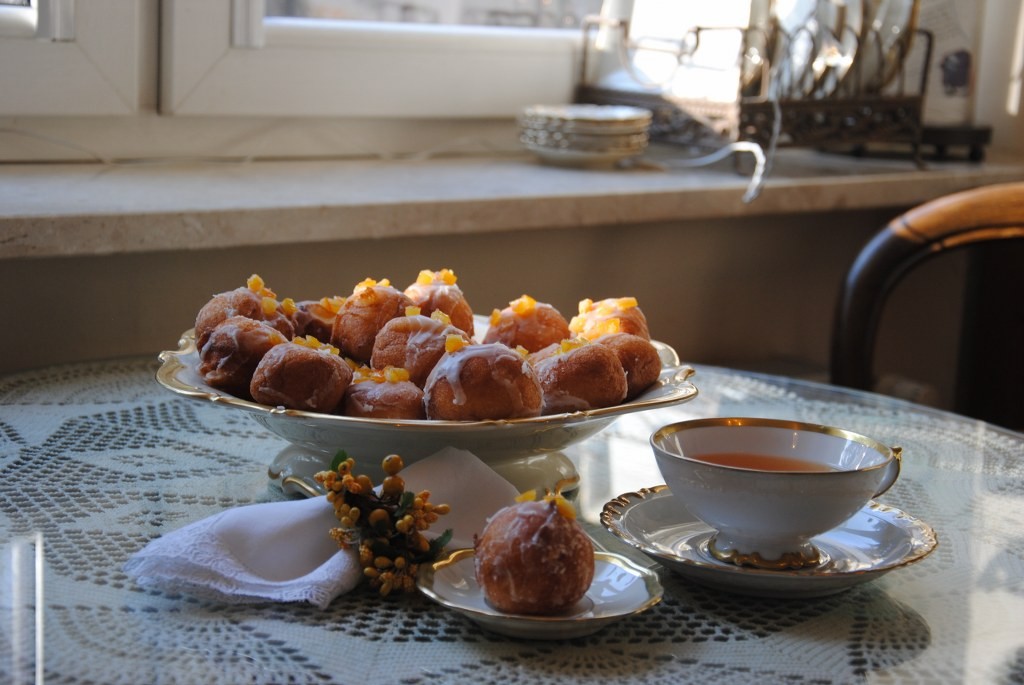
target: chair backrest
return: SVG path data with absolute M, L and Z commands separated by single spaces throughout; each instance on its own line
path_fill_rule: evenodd
M 830 379 L 832 383 L 861 389 L 871 389 L 874 381 L 874 350 L 879 321 L 889 295 L 902 278 L 924 260 L 948 250 L 991 241 L 1024 238 L 1024 182 L 988 186 L 944 196 L 914 208 L 894 219 L 865 245 L 850 268 L 841 287 L 834 320 L 830 361 Z

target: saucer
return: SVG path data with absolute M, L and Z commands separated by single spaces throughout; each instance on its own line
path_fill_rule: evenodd
M 570 639 L 592 634 L 614 622 L 649 609 L 660 601 L 663 590 L 656 573 L 638 566 L 622 556 L 595 551 L 595 572 L 593 581 L 585 596 L 567 613 L 554 616 L 540 616 L 509 614 L 498 611 L 488 604 L 475 578 L 474 549 L 461 549 L 452 553 L 445 559 L 422 567 L 418 579 L 419 590 L 438 603 L 462 614 L 484 628 L 496 633 L 511 637 L 541 640 Z
M 680 575 L 701 585 L 744 595 L 781 598 L 807 598 L 831 595 L 922 559 L 934 550 L 937 544 L 936 534 L 930 526 L 898 509 L 872 501 L 840 526 L 812 539 L 822 554 L 822 561 L 817 566 L 796 570 L 764 570 L 738 566 L 717 560 L 708 550 L 708 542 L 713 530 L 697 518 L 681 519 L 672 501 L 673 495 L 665 484 L 622 495 L 604 505 L 600 521 L 612 533 Z

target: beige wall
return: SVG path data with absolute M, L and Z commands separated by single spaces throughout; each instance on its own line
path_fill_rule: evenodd
M 421 268 L 452 267 L 476 312 L 485 314 L 525 292 L 572 315 L 579 299 L 629 295 L 638 296 L 655 337 L 673 345 L 690 362 L 773 369 L 826 367 L 832 312 L 838 286 L 857 249 L 898 210 L 820 214 L 658 225 L 518 232 L 470 236 L 377 241 L 373 240 L 227 250 L 0 261 L 0 290 L 7 295 L 10 326 L 1 346 L 0 373 L 65 361 L 132 355 L 156 355 L 162 349 L 174 349 L 179 334 L 193 324 L 195 313 L 213 293 L 240 286 L 251 272 L 258 272 L 279 295 L 298 299 L 349 293 L 353 284 L 365 277 L 388 277 L 400 287 L 412 281 Z M 959 313 L 959 285 L 963 269 L 956 260 L 908 281 L 893 302 L 879 353 L 879 364 L 898 364 L 904 373 L 943 388 L 950 383 Z

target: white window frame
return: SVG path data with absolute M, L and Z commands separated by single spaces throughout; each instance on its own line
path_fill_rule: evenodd
M 167 115 L 323 116 L 336 117 L 454 118 L 514 116 L 523 106 L 540 102 L 571 102 L 582 45 L 582 32 L 565 30 L 532 31 L 512 28 L 413 25 L 307 20 L 263 16 L 263 0 L 163 0 L 161 22 L 161 72 L 160 113 Z
M 141 33 L 143 29 L 140 12 L 142 0 L 37 0 L 38 9 L 8 8 L 0 16 L 4 28 L 0 35 L 0 116 L 132 115 L 139 111 L 144 81 Z

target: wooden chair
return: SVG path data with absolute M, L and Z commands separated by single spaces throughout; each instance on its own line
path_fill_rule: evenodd
M 897 217 L 869 241 L 855 259 L 841 287 L 834 320 L 830 364 L 831 383 L 861 389 L 872 389 L 874 382 L 873 358 L 878 325 L 887 298 L 903 277 L 925 260 L 949 250 L 996 241 L 1024 238 L 1024 182 L 988 186 L 953 194 L 925 203 Z M 1001 344 L 1006 353 L 1002 358 L 993 360 L 993 364 L 1006 364 L 1002 371 L 994 371 L 1005 381 L 1015 373 L 1024 376 L 1024 284 L 1024 261 L 1018 258 L 1023 252 L 1016 252 L 1009 269 L 1015 285 L 998 293 L 998 302 L 987 307 L 987 311 L 1003 317 L 996 336 L 981 354 L 991 356 Z M 962 397 L 961 380 L 977 372 L 963 365 L 971 341 L 962 340 L 957 384 L 958 406 L 953 407 L 959 412 L 1006 425 L 1024 419 L 1024 378 L 1019 378 L 1013 392 L 987 398 L 989 404 L 1014 403 L 1014 418 L 1001 420 L 986 415 L 967 399 Z M 978 315 L 986 309 L 979 297 L 969 304 L 968 314 Z M 971 396 L 992 394 L 992 387 L 975 387 Z M 965 327 L 978 331 L 978 321 L 965 321 Z

